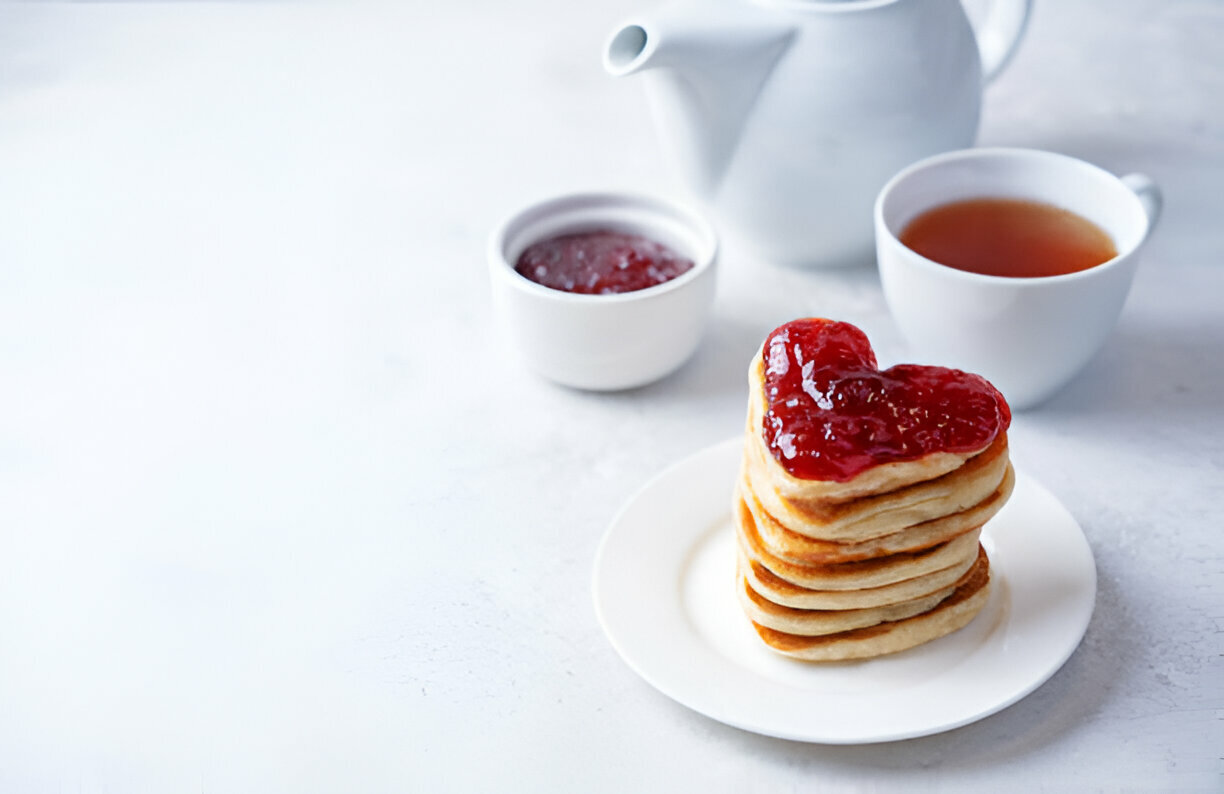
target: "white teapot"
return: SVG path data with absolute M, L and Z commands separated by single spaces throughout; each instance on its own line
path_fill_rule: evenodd
M 682 0 L 627 21 L 609 36 L 603 65 L 613 76 L 645 72 L 648 96 L 667 156 L 693 193 L 713 212 L 723 229 L 758 256 L 778 263 L 802 266 L 829 266 L 870 261 L 873 242 L 872 205 L 881 186 L 903 166 L 935 153 L 972 146 L 977 134 L 983 85 L 1006 65 L 1026 26 L 1031 0 L 994 0 L 976 38 L 960 0 Z

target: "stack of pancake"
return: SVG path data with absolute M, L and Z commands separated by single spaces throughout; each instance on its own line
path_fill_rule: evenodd
M 983 524 L 1003 507 L 1014 485 L 1005 429 L 979 449 L 968 452 L 934 452 L 914 460 L 894 461 L 872 466 L 847 481 L 801 479 L 790 474 L 773 455 L 762 434 L 762 422 L 768 408 L 763 386 L 764 368 L 760 352 L 750 366 L 750 398 L 741 475 L 737 485 L 734 510 L 738 547 L 737 594 L 761 639 L 773 650 L 794 658 L 816 661 L 860 659 L 901 651 L 945 635 L 967 625 L 986 603 L 989 589 L 989 562 L 978 541 Z

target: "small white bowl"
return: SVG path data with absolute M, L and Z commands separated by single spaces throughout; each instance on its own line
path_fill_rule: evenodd
M 615 193 L 585 193 L 556 197 L 524 208 L 496 226 L 489 240 L 488 253 L 494 307 L 500 326 L 512 339 L 528 366 L 551 381 L 586 390 L 616 390 L 637 387 L 664 377 L 685 362 L 695 350 L 704 331 L 714 296 L 718 241 L 711 224 L 690 209 L 649 196 Z M 609 295 L 575 294 L 542 286 L 515 272 L 514 263 L 529 245 L 558 235 L 606 230 L 637 234 L 665 245 L 695 262 L 690 270 L 667 282 L 641 290 Z

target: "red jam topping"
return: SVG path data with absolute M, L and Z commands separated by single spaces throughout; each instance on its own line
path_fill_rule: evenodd
M 984 448 L 1010 425 L 1011 411 L 1001 394 L 984 378 L 955 369 L 904 364 L 880 371 L 869 341 L 860 329 L 847 323 L 815 318 L 792 321 L 771 332 L 762 349 L 767 406 L 762 429 L 765 442 L 781 465 L 794 477 L 845 482 L 867 469 L 883 463 L 914 460 L 936 451 L 969 452 Z
M 559 236 L 536 243 L 526 249 L 518 259 L 514 270 L 531 280 L 552 289 L 581 294 L 613 294 L 639 290 L 664 283 L 691 269 L 694 263 L 661 244 L 640 236 L 604 230 Z

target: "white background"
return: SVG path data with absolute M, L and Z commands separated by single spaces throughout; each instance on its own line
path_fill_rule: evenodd
M 1017 464 L 1053 491 L 1083 525 L 1101 576 L 1095 615 L 1082 647 L 1044 688 L 1002 713 L 948 734 L 889 745 L 837 748 L 770 740 L 718 724 L 674 704 L 633 675 L 602 636 L 588 595 L 595 548 L 608 521 L 628 496 L 669 463 L 742 430 L 746 362 L 771 327 L 799 315 L 824 314 L 861 324 L 886 365 L 906 358 L 871 268 L 831 273 L 790 272 L 726 249 L 715 318 L 697 355 L 675 376 L 633 392 L 598 396 L 554 387 L 523 371 L 491 327 L 483 246 L 492 224 L 527 200 L 564 190 L 615 187 L 671 193 L 637 80 L 606 78 L 598 61 L 603 40 L 618 20 L 648 1 L 418 4 L 24 4 L 0 8 L 0 792 L 655 791 L 1218 789 L 1222 785 L 1224 585 L 1220 511 L 1224 472 L 1224 3 L 1207 0 L 1039 1 L 1021 53 L 987 95 L 980 142 L 1046 148 L 1086 158 L 1117 172 L 1146 171 L 1163 185 L 1167 205 L 1115 334 L 1085 372 L 1045 408 L 1016 417 L 1010 441 Z

